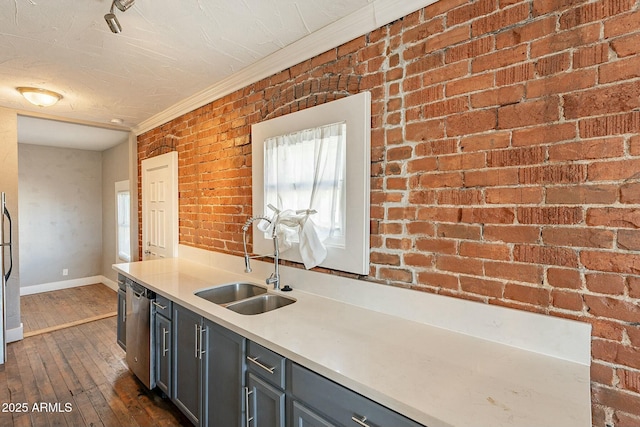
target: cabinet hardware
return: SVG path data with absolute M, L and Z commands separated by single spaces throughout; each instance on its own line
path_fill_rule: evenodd
M 168 306 L 164 306 L 160 304 L 155 301 L 152 301 L 152 304 L 156 307 L 161 310 L 165 310 L 167 307 Z
M 126 300 L 122 300 L 122 304 L 121 302 L 122 307 L 121 314 L 122 322 L 126 322 Z
M 168 351 L 167 341 L 166 339 L 169 332 L 170 331 L 163 326 L 162 329 L 163 333 L 162 342 L 162 356 L 165 357 Z
M 198 359 L 199 353 L 199 326 L 198 324 L 194 324 L 195 328 L 195 337 L 194 354 L 194 358 Z
M 276 368 L 277 367 L 269 367 L 265 365 L 258 361 L 258 357 L 253 358 L 249 356 L 247 356 L 247 360 L 248 360 L 271 374 L 273 374 Z
M 253 393 L 253 391 L 249 391 L 249 387 L 244 387 L 245 391 L 245 418 L 246 422 L 245 423 L 245 427 L 249 427 L 249 423 L 251 423 L 252 422 L 254 418 L 250 416 L 250 414 L 249 407 L 250 409 L 249 400 L 249 395 Z
M 370 427 L 369 424 L 366 423 L 367 419 L 367 417 L 366 416 L 362 416 L 361 419 L 355 416 L 353 416 L 351 417 L 352 421 L 353 421 L 362 427 Z
M 200 327 L 199 330 L 199 345 L 198 358 L 202 360 L 202 356 L 207 351 L 203 349 L 204 347 L 203 342 L 204 344 L 203 335 L 203 334 L 207 332 L 208 329 L 205 327 Z

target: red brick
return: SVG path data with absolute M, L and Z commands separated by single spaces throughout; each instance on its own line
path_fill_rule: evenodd
M 487 166 L 492 167 L 518 166 L 542 163 L 546 157 L 546 151 L 544 147 L 536 146 L 538 147 L 516 148 L 501 150 L 493 150 L 487 154 Z
M 435 118 L 464 112 L 469 110 L 469 103 L 467 97 L 458 97 L 456 98 L 450 98 L 424 105 L 423 110 L 423 116 L 427 118 Z
M 471 97 L 471 106 L 474 108 L 479 108 L 493 106 L 507 105 L 522 101 L 524 97 L 525 89 L 524 85 L 512 85 L 490 90 L 485 90 L 481 92 L 472 94 Z
M 638 263 L 638 257 L 634 254 L 596 251 L 582 251 L 581 254 L 580 259 L 583 265 L 589 270 L 607 272 L 629 274 L 640 275 L 640 263 Z
M 557 94 L 568 93 L 579 90 L 595 87 L 597 83 L 597 71 L 594 69 L 581 69 L 575 71 L 564 73 L 530 81 L 526 85 L 526 92 L 529 99 L 539 98 Z
M 472 3 L 467 3 L 460 7 L 458 7 L 449 11 L 446 16 L 448 25 L 451 26 L 457 25 L 488 14 L 496 10 L 496 2 L 493 0 L 480 0 Z
M 599 70 L 600 80 L 601 83 L 608 83 L 625 80 L 628 80 L 640 77 L 640 60 L 637 56 L 634 56 L 626 58 L 610 63 L 601 65 Z
M 446 238 L 455 239 L 480 240 L 481 234 L 481 228 L 478 226 L 463 224 L 439 224 L 437 227 L 437 236 Z
M 574 139 L 576 136 L 576 127 L 574 123 L 563 123 L 561 124 L 548 124 L 520 130 L 521 129 L 513 130 L 512 143 L 513 146 L 526 146 L 544 144 Z
M 463 208 L 460 221 L 465 223 L 494 224 L 509 224 L 513 223 L 515 216 L 514 212 L 512 208 L 497 208 L 475 207 L 473 208 Z
M 439 287 L 450 289 L 458 289 L 458 280 L 456 276 L 451 274 L 446 274 L 438 272 L 417 272 L 417 283 L 419 284 L 431 286 L 441 288 Z
M 446 126 L 446 131 L 448 136 L 454 136 L 467 135 L 495 129 L 497 122 L 496 109 L 492 109 L 490 110 L 479 110 L 450 116 L 445 120 Z
M 403 256 L 404 265 L 407 266 L 424 268 L 425 267 L 431 267 L 433 263 L 434 258 L 432 255 L 421 253 L 404 253 Z
M 586 286 L 589 291 L 597 293 L 615 295 L 623 295 L 625 288 L 625 282 L 622 276 L 614 274 L 606 274 L 598 273 L 596 274 L 586 274 L 585 277 Z
M 600 226 L 624 228 L 640 228 L 640 209 L 630 208 L 591 208 L 587 210 L 586 221 L 587 225 L 594 226 Z
M 621 37 L 611 41 L 611 47 L 616 53 L 619 58 L 635 55 L 640 53 L 640 33 L 637 33 L 622 37 Z
M 483 272 L 483 268 L 482 261 L 475 259 L 444 255 L 438 255 L 436 258 L 436 268 L 439 270 L 472 275 L 481 276 Z
M 423 73 L 422 82 L 423 86 L 430 86 L 439 83 L 445 82 L 468 75 L 469 74 L 467 61 L 460 61 L 458 62 L 434 69 Z
M 640 204 L 640 183 L 631 183 L 620 186 L 620 202 L 627 204 Z
M 375 264 L 379 264 L 392 265 L 396 266 L 400 265 L 400 256 L 397 254 L 393 254 L 377 252 L 373 251 L 370 255 L 370 261 Z
M 422 141 L 444 137 L 444 122 L 440 120 L 429 120 L 427 121 L 407 124 L 405 128 L 405 136 L 407 141 Z
M 611 204 L 617 202 L 618 192 L 618 188 L 614 185 L 572 185 L 568 186 L 551 187 L 546 190 L 546 202 L 549 204 Z
M 419 209 L 418 214 L 418 220 L 427 220 L 441 222 L 458 222 L 460 215 L 460 209 L 456 207 L 457 208 L 431 207 L 425 207 Z
M 494 36 L 488 36 L 480 38 L 473 39 L 466 43 L 447 48 L 445 52 L 445 62 L 450 63 L 473 58 L 490 52 L 494 50 Z
M 511 138 L 510 132 L 493 132 L 490 134 L 484 134 L 468 136 L 463 136 L 460 143 L 460 149 L 465 152 L 476 151 L 482 151 L 503 148 L 505 148 L 509 146 Z
M 573 67 L 577 69 L 591 66 L 607 62 L 609 57 L 609 46 L 606 42 L 580 48 L 575 51 L 573 55 Z
M 492 204 L 537 204 L 543 201 L 543 189 L 539 187 L 517 187 L 515 188 L 490 188 L 486 190 L 486 202 Z
M 588 170 L 588 179 L 591 181 L 599 181 L 618 180 L 622 181 L 628 179 L 635 178 L 640 170 L 640 159 L 635 159 L 633 160 L 625 160 L 602 162 L 595 162 L 590 164 Z
M 543 57 L 537 60 L 535 64 L 535 68 L 537 73 L 540 77 L 558 74 L 569 69 L 571 65 L 571 58 L 568 52 L 559 53 Z
M 537 40 L 531 43 L 531 49 L 530 53 L 532 58 L 543 56 L 568 49 L 589 45 L 598 41 L 600 36 L 600 23 L 595 23 L 569 30 L 557 32 L 543 38 Z
M 437 198 L 437 205 L 477 205 L 483 203 L 482 192 L 476 189 L 447 189 L 438 191 Z
M 485 269 L 485 276 L 487 277 L 503 279 L 529 283 L 534 283 L 538 284 L 542 283 L 543 270 L 541 266 L 530 264 L 526 264 L 510 262 L 492 261 L 485 261 L 484 265 Z
M 487 89 L 492 87 L 494 83 L 494 77 L 493 73 L 485 73 L 481 74 L 477 74 L 467 77 L 446 83 L 445 88 L 445 95 L 448 97 Z
M 574 289 L 578 290 L 582 288 L 582 279 L 579 270 L 571 269 L 549 268 L 547 272 L 547 278 L 549 285 L 558 288 L 563 288 Z
M 618 231 L 617 245 L 618 249 L 633 251 L 640 251 L 640 230 L 625 230 L 623 229 Z
M 439 18 L 437 19 L 432 19 L 406 30 L 402 34 L 402 42 L 408 45 L 421 42 L 419 45 L 423 50 L 425 46 L 424 40 L 427 38 L 444 30 L 444 24 L 443 19 Z M 422 55 L 425 51 L 412 53 L 407 56 L 406 52 L 412 50 L 409 48 L 405 50 L 404 59 L 408 61 Z
M 493 168 L 495 169 L 476 171 L 466 171 L 464 174 L 464 183 L 466 187 L 500 186 L 517 185 L 519 180 L 518 175 L 518 170 L 514 168 Z
M 527 62 L 504 68 L 501 68 L 496 71 L 496 87 L 512 85 L 516 83 L 524 82 L 534 78 L 535 68 L 533 62 Z
M 414 235 L 424 235 L 433 236 L 435 232 L 435 228 L 432 222 L 427 222 L 417 221 L 413 221 L 405 225 L 408 233 Z
M 555 207 L 521 207 L 517 209 L 517 215 L 518 221 L 522 224 L 549 224 L 554 225 L 567 224 L 565 225 L 581 223 L 583 218 L 582 209 L 577 207 L 569 207 L 557 206 Z
M 501 31 L 496 37 L 496 48 L 501 49 L 507 47 L 513 46 L 517 44 L 524 43 L 540 38 L 546 35 L 554 33 L 556 28 L 556 19 L 552 16 L 544 17 L 531 22 Z
M 585 303 L 589 309 L 589 314 L 597 317 L 608 318 L 630 322 L 640 322 L 640 306 L 631 302 L 616 298 L 601 296 L 593 296 L 588 294 L 584 296 Z M 640 367 L 640 358 L 635 363 L 639 369 Z M 640 356 L 640 349 L 638 349 L 639 353 Z
M 569 119 L 623 112 L 632 110 L 640 107 L 640 84 L 632 82 L 613 86 L 607 86 L 564 96 L 564 115 Z M 636 76 L 640 76 L 640 61 L 636 63 L 638 71 Z
M 527 60 L 527 46 L 522 45 L 520 46 L 516 46 L 512 48 L 506 48 L 499 51 L 476 57 L 472 61 L 472 72 L 477 73 L 489 70 L 493 70 L 506 67 Z
M 484 168 L 486 164 L 485 155 L 484 153 L 465 153 L 446 156 L 440 156 L 438 160 L 438 169 L 443 171 L 450 170 L 458 170 L 477 169 Z
M 558 246 L 582 247 L 601 248 L 607 248 L 611 249 L 613 245 L 614 235 L 613 231 L 590 228 L 581 228 L 573 227 L 569 228 L 563 227 L 545 227 L 542 231 L 542 239 L 544 244 Z
M 567 184 L 584 182 L 587 176 L 586 165 L 582 164 L 577 164 L 570 163 L 566 164 L 559 164 L 547 166 L 542 166 L 524 167 L 519 170 L 519 182 L 522 184 Z
M 580 137 L 587 138 L 630 133 L 636 132 L 640 127 L 640 112 L 633 111 L 633 112 L 594 118 L 583 119 L 578 122 Z
M 540 228 L 538 227 L 521 225 L 486 225 L 484 228 L 483 236 L 486 241 L 500 241 L 508 243 L 534 243 L 538 242 L 540 234 Z
M 507 245 L 501 244 L 484 243 L 464 241 L 460 243 L 459 253 L 461 256 L 486 259 L 490 259 L 507 261 L 510 260 L 510 249 Z
M 462 174 L 457 172 L 443 172 L 441 173 L 425 173 L 420 176 L 419 180 L 419 184 L 421 188 L 437 188 L 458 187 L 462 186 Z
M 460 286 L 462 291 L 490 297 L 498 298 L 502 297 L 504 286 L 502 282 L 491 280 L 462 276 L 460 279 Z
M 411 283 L 413 280 L 413 273 L 409 270 L 405 269 L 393 268 L 379 268 L 379 278 L 385 280 L 394 282 L 398 282 Z
M 457 249 L 456 248 L 456 243 L 451 240 L 439 239 L 425 238 L 416 239 L 416 249 L 425 252 L 432 252 L 438 254 L 455 254 Z
M 577 311 L 582 311 L 583 307 L 583 302 L 581 294 L 577 292 L 563 291 L 564 290 L 553 289 L 550 294 L 550 303 L 555 307 L 562 309 Z
M 576 251 L 568 248 L 536 245 L 523 245 L 519 244 L 514 246 L 513 252 L 514 260 L 520 262 L 548 265 L 553 265 L 578 268 L 578 259 Z
M 547 307 L 550 303 L 550 290 L 545 288 L 531 286 L 527 286 L 511 283 L 506 283 L 504 290 L 504 298 L 538 306 L 539 307 Z
M 552 12 L 560 11 L 568 8 L 574 5 L 582 3 L 582 0 L 533 0 L 533 15 L 536 16 L 543 15 Z
M 472 33 L 474 37 L 487 33 L 493 32 L 501 29 L 510 27 L 522 21 L 525 21 L 529 16 L 529 4 L 525 2 L 506 8 L 500 10 L 495 13 L 488 15 L 486 15 L 472 22 Z
M 607 40 L 617 36 L 629 34 L 637 31 L 638 22 L 640 22 L 640 10 L 634 12 L 620 15 L 607 20 L 604 24 L 604 35 Z
M 536 101 L 532 101 L 500 107 L 498 110 L 498 129 L 509 129 L 540 124 L 554 122 L 559 119 L 559 99 L 556 97 L 549 97 Z
M 598 138 L 600 139 L 584 140 L 563 144 L 559 144 L 549 147 L 549 161 L 558 161 L 596 159 L 602 159 L 606 158 L 619 157 L 624 155 L 624 138 Z

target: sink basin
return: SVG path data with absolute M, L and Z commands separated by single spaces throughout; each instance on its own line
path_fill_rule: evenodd
M 218 286 L 200 291 L 195 293 L 195 295 L 214 303 L 222 305 L 245 299 L 266 293 L 267 289 L 264 287 L 249 283 L 239 282 Z
M 227 308 L 240 314 L 248 315 L 252 315 L 264 313 L 294 303 L 294 299 L 289 298 L 273 294 L 265 294 L 227 305 Z

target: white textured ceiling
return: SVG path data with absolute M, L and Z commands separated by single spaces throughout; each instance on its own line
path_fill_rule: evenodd
M 114 11 L 124 30 L 119 34 L 111 33 L 102 16 L 110 10 L 110 0 L 0 0 L 0 106 L 78 121 L 107 124 L 114 118 L 122 119 L 125 127 L 133 127 L 186 98 L 207 88 L 288 45 L 366 6 L 371 0 L 139 0 L 126 12 Z M 45 88 L 61 93 L 64 98 L 55 106 L 44 109 L 29 105 L 14 88 L 20 86 L 33 86 Z

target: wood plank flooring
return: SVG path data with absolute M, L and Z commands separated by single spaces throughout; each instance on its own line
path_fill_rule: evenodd
M 115 315 L 117 308 L 117 293 L 103 284 L 96 284 L 24 296 L 20 297 L 21 311 L 21 318 L 25 334 L 69 323 L 75 322 L 96 316 L 107 315 Z
M 0 371 L 0 426 L 38 427 L 45 426 L 105 426 L 187 426 L 192 425 L 168 399 L 163 399 L 157 392 L 148 390 L 129 371 L 124 359 L 125 353 L 116 343 L 116 316 L 32 336 L 7 346 L 7 362 Z M 73 307 L 72 303 L 59 299 L 60 295 L 48 295 L 46 321 L 37 324 L 37 328 L 51 328 L 63 316 L 57 313 L 59 307 Z M 64 317 L 64 324 L 81 320 Z M 116 293 L 105 287 L 110 293 L 109 298 L 116 299 Z M 23 318 L 28 317 L 33 313 L 23 312 Z M 23 309 L 30 310 L 30 304 L 24 304 Z M 63 291 L 55 291 L 47 294 L 56 294 Z M 88 317 L 97 316 L 95 311 Z

